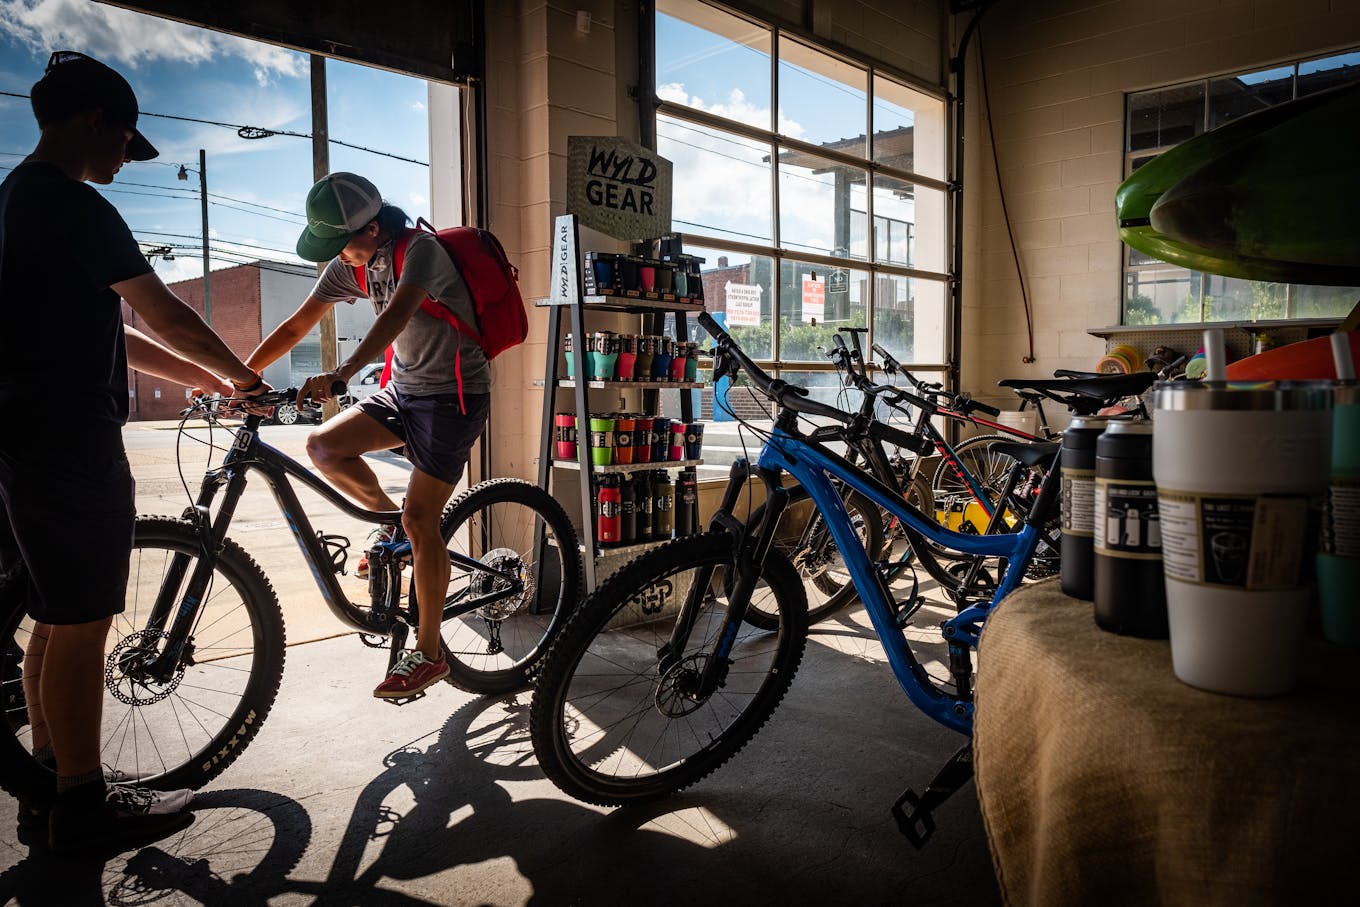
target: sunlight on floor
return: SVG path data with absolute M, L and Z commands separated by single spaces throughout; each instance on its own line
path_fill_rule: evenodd
M 641 826 L 639 830 L 655 830 L 687 842 L 711 849 L 731 843 L 738 837 L 737 832 L 705 807 L 691 807 L 660 815 Z

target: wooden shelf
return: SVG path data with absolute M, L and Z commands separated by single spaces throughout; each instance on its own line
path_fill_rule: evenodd
M 696 467 L 703 465 L 704 461 L 700 458 L 691 460 L 650 462 L 627 464 L 593 465 L 590 471 L 594 474 L 618 474 L 665 469 Z M 580 471 L 580 463 L 576 460 L 553 459 L 552 465 L 557 468 L 576 470 Z
M 652 298 L 605 295 L 593 295 L 582 297 L 582 305 L 585 309 L 631 313 L 654 311 L 665 311 L 701 313 L 706 310 L 704 303 L 679 299 L 667 300 Z M 550 298 L 535 300 L 535 306 L 549 308 L 571 306 L 571 302 L 556 303 Z
M 1168 331 L 1201 332 L 1206 329 L 1242 329 L 1250 332 L 1276 330 L 1288 328 L 1305 330 L 1310 329 L 1331 330 L 1341 323 L 1341 317 L 1332 318 L 1282 319 L 1251 321 L 1193 322 L 1140 325 L 1119 325 L 1088 329 L 1087 333 L 1096 337 L 1107 338 L 1125 335 L 1137 335 Z

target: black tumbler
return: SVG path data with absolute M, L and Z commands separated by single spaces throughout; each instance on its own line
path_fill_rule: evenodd
M 1094 506 L 1094 614 L 1099 627 L 1120 634 L 1148 638 L 1165 638 L 1169 636 L 1157 495 L 1152 468 L 1153 424 L 1147 420 L 1111 423 L 1097 441 Z
M 1087 601 L 1092 600 L 1094 593 L 1094 558 L 1093 545 L 1096 443 L 1109 421 L 1105 416 L 1075 416 L 1063 434 L 1061 446 L 1061 587 L 1064 594 Z

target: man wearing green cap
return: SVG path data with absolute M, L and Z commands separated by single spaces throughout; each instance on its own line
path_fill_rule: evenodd
M 451 571 L 439 524 L 442 512 L 484 427 L 490 405 L 490 368 L 480 346 L 460 333 L 451 320 L 434 316 L 421 303 L 432 299 L 464 325 L 477 325 L 472 299 L 454 261 L 431 233 L 408 229 L 409 217 L 399 208 L 385 202 L 373 183 L 355 174 L 337 171 L 317 182 L 307 195 L 307 225 L 296 246 L 302 259 L 329 263 L 306 301 L 258 346 L 246 362 L 259 370 L 299 343 L 332 305 L 368 297 L 378 317 L 367 335 L 337 370 L 307 379 L 299 394 L 323 402 L 389 346 L 393 349 L 391 381 L 382 390 L 341 413 L 309 436 L 307 449 L 312 462 L 329 481 L 365 507 L 378 511 L 398 509 L 361 455 L 369 452 L 401 448 L 413 467 L 402 510 L 402 526 L 412 545 L 413 577 L 419 608 L 416 648 L 404 653 L 373 695 L 394 700 L 410 698 L 449 675 L 440 640 L 442 613 Z
M 33 790 L 20 790 L 19 839 L 32 844 L 47 839 L 57 852 L 117 852 L 164 837 L 192 822 L 189 791 L 156 791 L 131 785 L 117 766 L 101 767 L 101 758 L 116 759 L 116 748 L 101 751 L 106 641 L 113 616 L 124 610 L 134 526 L 134 487 L 120 432 L 128 416 L 127 367 L 197 383 L 222 374 L 247 396 L 267 389 L 259 375 L 240 361 L 197 315 L 159 281 L 118 212 L 85 182 L 108 184 L 126 161 L 151 159 L 158 153 L 137 130 L 138 106 L 133 90 L 116 71 L 77 52 L 54 52 L 43 77 L 31 90 L 31 103 L 42 134 L 35 149 L 0 185 L 0 386 L 0 548 L 0 599 L 23 605 L 33 623 L 22 661 L 22 689 L 33 760 L 54 774 L 34 772 Z M 181 358 L 142 334 L 123 330 L 120 297 L 167 343 L 185 355 Z M 7 695 L 18 695 L 6 675 Z

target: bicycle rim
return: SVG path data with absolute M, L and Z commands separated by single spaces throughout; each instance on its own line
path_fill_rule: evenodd
M 497 597 L 507 584 L 493 573 L 472 571 L 454 564 L 446 604 L 455 606 L 469 597 L 492 597 L 488 605 L 443 621 L 441 632 L 450 669 L 450 682 L 466 691 L 485 694 L 511 692 L 529 684 L 532 670 L 580 597 L 581 560 L 576 536 L 562 507 L 542 489 L 519 480 L 503 479 L 477 485 L 448 507 L 442 526 L 449 549 L 472 558 L 499 572 L 515 575 L 521 590 Z M 539 558 L 537 540 L 540 527 L 546 536 Z
M 709 661 L 728 610 L 727 589 L 734 547 L 731 535 L 719 533 L 677 540 L 628 564 L 606 582 L 572 619 L 547 657 L 531 706 L 531 733 L 540 766 L 562 790 L 581 800 L 602 805 L 618 805 L 663 796 L 693 784 L 732 757 L 766 721 L 787 690 L 802 655 L 806 639 L 806 605 L 798 579 L 785 558 L 773 551 L 762 568 L 762 581 L 778 603 L 779 628 L 770 634 L 743 623 L 738 630 L 724 683 L 711 696 L 697 697 L 692 684 Z M 683 650 L 664 671 L 657 655 L 674 630 L 676 609 L 703 571 L 713 571 L 706 595 Z
M 233 762 L 259 729 L 277 693 L 284 662 L 283 624 L 275 595 L 257 565 L 233 542 L 226 543 L 198 612 L 185 654 L 171 676 L 152 679 L 140 667 L 165 645 L 165 632 L 149 625 L 148 616 L 164 584 L 171 583 L 170 599 L 177 608 L 200 552 L 197 533 L 190 524 L 166 518 L 137 519 L 124 612 L 115 616 L 105 647 L 105 681 L 100 746 L 101 761 L 155 788 L 199 788 Z M 50 775 L 32 760 L 32 730 L 27 709 L 31 702 L 41 708 L 41 697 L 33 680 L 40 667 L 45 634 L 17 607 L 5 615 L 0 646 L 0 685 L 6 720 L 0 724 L 5 775 L 13 770 L 31 792 L 51 783 Z

